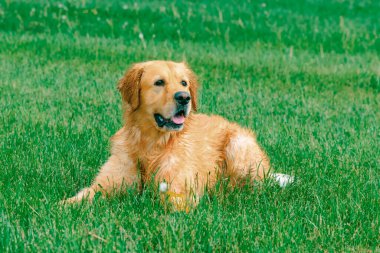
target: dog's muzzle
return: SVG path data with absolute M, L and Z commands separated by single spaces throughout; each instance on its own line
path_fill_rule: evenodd
M 158 127 L 161 128 L 165 128 L 168 130 L 172 130 L 176 131 L 181 130 L 184 124 L 185 120 L 185 119 L 188 115 L 189 111 L 188 105 L 177 105 L 177 108 L 175 112 L 172 117 L 168 118 L 163 117 L 161 114 L 157 113 L 153 114 Z
M 168 118 L 166 118 L 160 114 L 155 112 L 154 117 L 158 127 L 162 128 L 166 128 L 168 130 L 172 130 L 176 131 L 181 130 L 185 121 L 185 119 L 188 115 L 190 110 L 189 109 L 189 103 L 191 99 L 190 94 L 187 92 L 182 91 L 180 92 L 176 92 L 174 95 L 174 99 L 176 103 L 176 109 L 172 117 Z

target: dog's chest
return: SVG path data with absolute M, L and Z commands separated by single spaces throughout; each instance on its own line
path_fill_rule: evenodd
M 149 180 L 153 179 L 158 180 L 165 180 L 169 181 L 175 174 L 180 172 L 180 170 L 185 169 L 183 163 L 181 163 L 180 158 L 174 154 L 166 153 L 160 153 L 154 152 L 150 154 L 147 154 L 143 157 L 139 159 L 141 168 L 142 175 L 145 180 Z
M 215 168 L 219 167 L 222 163 L 223 157 L 220 146 L 215 144 L 216 141 L 211 141 L 207 138 L 199 139 L 199 141 L 194 142 L 191 138 L 187 138 L 183 134 L 181 139 L 170 142 L 171 140 L 164 145 L 151 146 L 151 148 L 139 149 L 146 151 L 139 154 L 139 160 L 141 167 L 142 177 L 145 180 L 151 180 L 160 181 L 165 180 L 170 182 L 173 178 L 191 179 L 199 175 L 207 177 L 215 172 Z

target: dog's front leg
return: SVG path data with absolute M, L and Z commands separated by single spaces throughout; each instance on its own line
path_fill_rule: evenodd
M 133 184 L 138 182 L 138 174 L 136 164 L 130 159 L 126 157 L 121 158 L 116 155 L 112 155 L 107 162 L 103 165 L 91 186 L 80 191 L 75 196 L 63 201 L 65 203 L 72 203 L 79 202 L 86 199 L 86 200 L 91 201 L 94 197 L 97 192 L 101 192 L 103 196 L 105 195 L 107 196 L 113 194 L 111 193 L 119 192 L 125 189 L 125 187 Z

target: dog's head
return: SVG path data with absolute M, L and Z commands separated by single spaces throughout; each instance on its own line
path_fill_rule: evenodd
M 185 63 L 179 63 L 168 61 L 150 61 L 133 65 L 125 74 L 118 84 L 118 88 L 122 95 L 123 100 L 128 106 L 131 113 L 136 113 L 145 118 L 156 127 L 159 131 L 178 131 L 182 130 L 187 117 L 192 110 L 196 111 L 197 107 L 196 97 L 198 84 L 195 75 Z

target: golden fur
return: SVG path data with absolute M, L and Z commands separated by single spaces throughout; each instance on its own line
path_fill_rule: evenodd
M 111 155 L 107 162 L 103 165 L 91 186 L 82 190 L 75 196 L 65 201 L 70 202 L 80 201 L 84 198 L 91 200 L 99 190 L 104 194 L 111 194 L 116 190 L 120 190 L 125 186 L 144 183 L 152 179 L 158 184 L 164 181 L 168 183 L 170 196 L 170 200 L 179 208 L 178 203 L 182 203 L 186 199 L 191 199 L 194 205 L 204 191 L 206 185 L 212 187 L 220 173 L 230 178 L 231 182 L 237 182 L 243 178 L 249 177 L 253 180 L 262 179 L 269 169 L 269 159 L 257 142 L 254 134 L 250 130 L 245 129 L 218 116 L 209 116 L 202 114 L 196 114 L 197 104 L 196 98 L 198 84 L 194 74 L 185 64 L 168 61 L 151 61 L 136 64 L 129 69 L 119 83 L 118 88 L 121 93 L 125 107 L 125 124 L 111 139 L 112 146 Z M 168 119 L 174 119 L 174 113 L 178 104 L 173 97 L 176 92 L 188 92 L 192 99 L 184 113 L 186 117 L 183 126 L 173 130 L 168 127 L 159 127 L 153 115 L 157 113 Z M 158 79 L 163 80 L 165 85 L 155 85 Z M 184 80 L 188 86 L 182 85 Z

